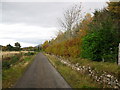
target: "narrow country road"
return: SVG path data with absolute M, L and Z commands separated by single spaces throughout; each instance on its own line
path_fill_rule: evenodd
M 70 87 L 67 83 L 63 78 L 56 70 L 51 64 L 48 60 L 46 56 L 45 57 L 42 53 L 38 53 L 35 58 L 35 59 L 31 65 L 29 67 L 24 74 L 17 82 L 14 87 L 15 88 L 70 88 Z

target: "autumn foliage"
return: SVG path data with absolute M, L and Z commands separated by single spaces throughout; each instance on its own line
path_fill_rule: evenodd
M 69 29 L 63 32 L 61 31 L 59 32 L 57 37 L 56 38 L 49 41 L 46 41 L 42 46 L 45 52 L 49 53 L 50 54 L 54 54 L 59 56 L 70 57 L 79 57 L 86 58 L 91 60 L 100 61 L 112 61 L 112 62 L 116 61 L 117 58 L 118 44 L 120 42 L 119 38 L 120 34 L 120 24 L 119 26 L 120 19 L 120 15 L 119 11 L 120 7 L 120 2 L 109 2 L 107 7 L 102 10 L 98 10 L 94 12 L 94 16 L 91 16 L 88 12 L 85 16 L 83 20 L 73 26 L 72 30 L 69 30 Z
M 59 33 L 56 39 L 53 40 L 52 38 L 52 40 L 48 42 L 49 41 L 45 41 L 45 42 L 42 46 L 44 50 L 48 53 L 52 53 L 56 55 L 67 57 L 79 57 L 80 55 L 81 46 L 82 40 L 81 41 L 82 37 L 83 37 L 87 34 L 87 30 L 88 26 L 87 25 L 91 22 L 92 18 L 90 14 L 86 14 L 85 18 L 84 19 L 80 25 L 82 25 L 81 28 L 79 28 L 78 27 L 73 30 L 72 32 L 73 36 L 69 38 L 67 34 L 69 34 L 68 31 L 64 32 L 65 33 L 61 32 Z M 75 37 L 74 35 L 75 33 Z M 78 29 L 78 32 L 77 30 Z

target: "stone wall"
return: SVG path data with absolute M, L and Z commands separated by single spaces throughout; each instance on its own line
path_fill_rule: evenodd
M 78 63 L 74 64 L 70 63 L 68 60 L 64 60 L 61 58 L 54 55 L 51 55 L 61 61 L 61 63 L 62 63 L 72 68 L 72 69 L 82 73 L 84 73 L 88 75 L 94 80 L 100 84 L 104 85 L 104 87 L 115 88 L 120 88 L 120 81 L 118 81 L 118 79 L 114 76 L 110 74 L 106 73 L 108 72 L 103 71 L 102 73 L 97 71 L 98 70 L 93 69 L 89 66 L 82 66 Z

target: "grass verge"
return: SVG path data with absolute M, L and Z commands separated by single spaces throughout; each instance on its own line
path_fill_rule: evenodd
M 69 67 L 63 64 L 58 60 L 52 56 L 50 55 L 45 55 L 47 56 L 49 60 L 53 65 L 60 73 L 69 84 L 72 88 L 101 88 L 102 86 L 94 81 L 87 75 L 83 74 L 79 72 L 78 74 L 78 72 L 73 70 Z
M 2 88 L 11 88 L 22 75 L 25 71 L 29 65 L 30 64 L 31 64 L 34 59 L 35 55 L 36 54 L 32 55 L 24 55 L 20 58 L 21 59 L 17 61 L 14 65 L 9 68 L 5 69 L 2 70 Z

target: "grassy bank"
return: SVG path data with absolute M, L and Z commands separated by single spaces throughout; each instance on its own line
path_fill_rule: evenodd
M 36 53 L 28 53 L 20 55 L 16 56 L 11 56 L 13 57 L 9 58 L 9 60 L 5 60 L 3 61 L 4 65 L 3 63 L 4 68 L 2 70 L 2 87 L 5 88 L 9 88 L 13 86 L 16 82 L 22 75 L 29 65 L 30 64 L 31 64 L 34 59 Z
M 54 57 L 50 55 L 46 55 L 50 61 L 61 74 L 64 78 L 70 85 L 72 88 L 98 88 L 102 87 L 102 86 L 94 81 L 87 75 L 81 74 L 83 73 L 78 73 L 78 72 L 73 70 L 69 67 L 63 64 L 58 60 Z

